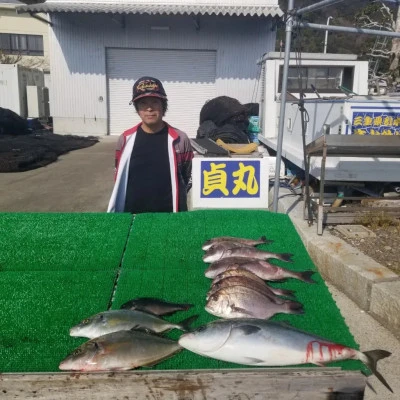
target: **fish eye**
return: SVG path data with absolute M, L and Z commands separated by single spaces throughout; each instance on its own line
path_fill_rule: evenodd
M 91 321 L 89 319 L 85 319 L 80 323 L 83 324 L 87 324 Z
M 80 348 L 78 348 L 71 353 L 73 354 L 71 355 L 76 356 L 82 353 L 82 349 Z
M 219 297 L 219 294 L 214 294 L 211 296 L 211 300 L 216 301 L 218 301 Z
M 197 332 L 204 332 L 202 331 L 206 330 L 206 326 L 204 325 L 200 327 L 197 329 Z

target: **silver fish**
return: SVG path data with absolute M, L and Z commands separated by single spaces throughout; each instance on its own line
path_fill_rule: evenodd
M 246 287 L 240 286 L 230 286 L 219 290 L 212 295 L 208 300 L 205 307 L 206 311 L 213 315 L 223 318 L 254 318 L 267 319 L 278 313 L 295 314 L 300 314 L 304 313 L 302 306 L 299 302 L 287 301 L 281 305 L 274 302 L 268 297 L 256 291 Z
M 212 285 L 219 283 L 222 280 L 226 278 L 235 277 L 243 278 L 249 280 L 254 281 L 259 284 L 265 284 L 264 280 L 263 280 L 256 275 L 249 271 L 245 269 L 228 269 L 215 277 L 212 282 Z M 286 289 L 276 288 L 268 285 L 269 290 L 271 290 L 275 295 L 282 296 L 289 296 L 293 297 L 295 291 Z
M 193 306 L 192 304 L 184 303 L 175 303 L 156 298 L 140 297 L 131 300 L 125 303 L 121 307 L 121 309 L 137 310 L 153 314 L 158 316 L 162 316 L 171 315 L 178 311 L 182 311 L 187 310 Z
M 179 344 L 194 353 L 220 360 L 246 365 L 259 366 L 287 366 L 312 363 L 321 366 L 331 362 L 349 359 L 357 359 L 363 362 L 391 392 L 392 390 L 384 378 L 377 370 L 377 362 L 381 359 L 388 357 L 391 353 L 384 350 L 377 350 L 362 352 L 297 329 L 274 322 L 255 319 L 234 319 L 230 320 L 220 320 L 214 321 L 180 337 Z
M 209 263 L 225 258 L 230 257 L 238 257 L 255 258 L 259 259 L 264 260 L 272 258 L 278 259 L 282 261 L 288 262 L 292 262 L 291 257 L 294 255 L 287 253 L 273 253 L 262 250 L 252 247 L 238 247 L 226 249 L 222 246 L 216 245 L 207 250 L 207 251 L 203 257 L 203 261 Z
M 287 278 L 294 278 L 310 283 L 316 283 L 311 278 L 313 271 L 309 271 L 295 272 L 272 264 L 266 261 L 254 259 L 250 259 L 247 263 L 229 265 L 223 265 L 215 267 L 213 262 L 205 271 L 205 277 L 213 279 L 218 275 L 228 270 L 236 269 L 240 270 L 244 269 L 258 276 L 260 279 L 272 281 L 281 280 Z
M 83 344 L 76 349 L 62 361 L 59 366 L 59 370 L 86 371 L 119 371 L 128 370 L 142 366 L 149 366 L 154 365 L 182 350 L 182 347 L 176 342 L 172 340 L 152 334 L 136 331 L 128 331 L 124 330 L 107 334 L 91 340 Z
M 70 329 L 70 336 L 79 337 L 86 337 L 90 339 L 121 330 L 129 330 L 133 329 L 142 330 L 146 330 L 159 333 L 174 329 L 178 329 L 184 331 L 189 330 L 190 325 L 198 316 L 196 315 L 188 318 L 176 324 L 166 321 L 154 315 L 140 311 L 132 310 L 111 310 L 96 314 L 82 321 L 77 325 Z
M 206 299 L 208 300 L 214 293 L 220 289 L 231 286 L 243 286 L 249 288 L 258 292 L 268 297 L 277 304 L 282 304 L 288 301 L 284 299 L 275 294 L 271 289 L 271 287 L 266 284 L 261 279 L 261 283 L 251 279 L 246 278 L 242 276 L 231 276 L 212 284 L 210 290 L 208 291 Z
M 243 245 L 251 246 L 255 246 L 261 244 L 268 244 L 273 242 L 273 240 L 269 240 L 264 236 L 260 237 L 260 239 L 250 239 L 237 237 L 227 236 L 222 236 L 220 237 L 216 237 L 206 241 L 203 245 L 202 248 L 203 250 L 207 250 L 212 246 L 217 243 L 230 241 L 242 244 Z
M 245 319 L 218 320 L 202 326 L 196 330 L 182 335 L 179 340 L 179 344 L 186 349 L 200 355 L 234 363 L 247 365 L 272 367 L 305 364 L 313 364 L 322 366 L 333 361 L 350 360 L 361 360 L 392 393 L 393 391 L 382 375 L 377 370 L 377 361 L 390 356 L 390 352 L 383 350 L 375 350 L 362 352 L 286 325 L 270 321 L 243 318 Z

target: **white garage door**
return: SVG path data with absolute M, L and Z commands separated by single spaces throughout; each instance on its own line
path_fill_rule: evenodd
M 109 48 L 107 52 L 107 72 L 109 115 L 109 131 L 111 135 L 117 135 L 140 122 L 139 118 L 133 105 L 129 105 L 132 95 L 133 82 L 142 76 L 152 76 L 161 80 L 163 84 L 168 97 L 168 109 L 165 120 L 172 125 L 184 131 L 191 137 L 195 137 L 198 129 L 200 110 L 206 101 L 215 97 L 216 51 L 168 50 L 120 49 Z

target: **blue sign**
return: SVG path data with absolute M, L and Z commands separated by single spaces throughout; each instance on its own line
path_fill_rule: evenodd
M 223 160 L 219 161 L 214 159 L 213 161 L 201 161 L 200 174 L 201 172 L 201 198 L 256 198 L 260 197 L 260 161 L 251 160 L 247 161 L 242 159 L 237 161 Z
M 400 112 L 386 109 L 372 108 L 372 110 L 353 111 L 351 131 L 352 134 L 361 135 L 400 135 Z

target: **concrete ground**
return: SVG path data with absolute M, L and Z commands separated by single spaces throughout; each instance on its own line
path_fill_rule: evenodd
M 315 263 L 326 280 L 333 297 L 341 311 L 350 330 L 363 351 L 375 349 L 384 349 L 394 353 L 390 357 L 379 362 L 379 370 L 385 377 L 396 394 L 392 394 L 372 376 L 368 378 L 368 383 L 374 386 L 376 393 L 367 387 L 365 396 L 366 400 L 400 400 L 400 342 L 392 332 L 397 332 L 400 314 L 396 301 L 400 300 L 400 281 L 371 260 L 327 232 L 320 236 L 316 235 L 316 227 L 308 227 L 301 217 L 302 204 L 297 197 L 282 189 L 280 193 L 279 208 L 281 212 L 288 213 Z M 117 137 L 102 137 L 100 142 L 91 147 L 74 151 L 59 157 L 58 161 L 39 169 L 16 173 L 0 173 L 0 212 L 105 212 L 113 185 L 114 151 Z

